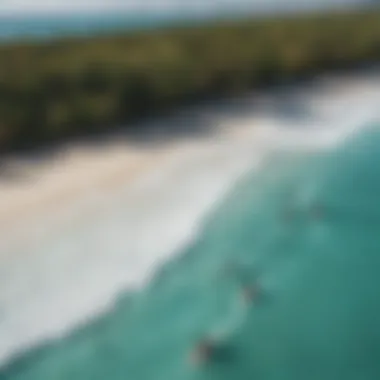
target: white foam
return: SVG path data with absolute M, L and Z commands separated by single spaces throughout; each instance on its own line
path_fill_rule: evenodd
M 17 352 L 31 347 L 42 341 L 62 336 L 79 324 L 109 309 L 120 292 L 126 289 L 139 289 L 149 280 L 157 267 L 175 255 L 199 233 L 202 219 L 226 193 L 241 175 L 254 167 L 260 168 L 260 163 L 274 151 L 300 149 L 315 150 L 333 146 L 365 124 L 377 119 L 380 102 L 380 81 L 378 77 L 369 79 L 361 78 L 343 83 L 340 87 L 304 90 L 301 101 L 308 105 L 314 116 L 309 118 L 293 119 L 255 111 L 238 116 L 230 116 L 224 111 L 222 116 L 216 111 L 212 117 L 214 121 L 236 132 L 226 137 L 200 141 L 189 149 L 180 150 L 168 158 L 158 170 L 128 188 L 119 189 L 117 193 L 95 193 L 62 212 L 59 216 L 45 215 L 30 225 L 35 237 L 27 244 L 15 244 L 5 239 L 0 243 L 3 258 L 0 264 L 0 363 L 4 363 Z

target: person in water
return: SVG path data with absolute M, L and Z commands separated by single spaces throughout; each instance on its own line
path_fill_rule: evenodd
M 310 208 L 309 213 L 310 211 L 311 216 L 316 219 L 321 219 L 324 215 L 324 208 L 322 204 L 318 203 L 314 203 Z
M 242 298 L 245 303 L 251 303 L 254 301 L 256 301 L 260 294 L 260 289 L 257 283 L 256 285 L 252 285 L 244 286 L 242 289 L 242 293 L 241 291 Z
M 202 340 L 196 345 L 191 357 L 193 363 L 198 364 L 203 364 L 209 362 L 212 358 L 213 357 L 216 346 L 215 342 L 209 339 L 206 338 Z

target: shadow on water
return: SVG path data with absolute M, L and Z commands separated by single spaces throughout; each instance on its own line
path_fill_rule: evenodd
M 227 342 L 224 342 L 217 345 L 214 351 L 213 359 L 213 363 L 227 365 L 231 364 L 236 361 L 238 352 L 237 353 L 236 347 Z
M 264 307 L 268 306 L 273 303 L 274 299 L 274 295 L 266 289 L 262 288 L 260 288 L 260 292 L 254 300 L 252 300 L 252 307 Z

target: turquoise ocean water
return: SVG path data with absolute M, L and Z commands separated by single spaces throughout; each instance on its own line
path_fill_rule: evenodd
M 163 265 L 152 282 L 139 293 L 129 293 L 121 297 L 114 310 L 61 340 L 34 350 L 2 367 L 0 380 L 95 380 L 99 379 L 126 380 L 255 379 L 266 380 L 378 380 L 380 376 L 380 299 L 379 295 L 380 247 L 380 169 L 380 127 L 373 125 L 350 137 L 338 147 L 326 153 L 277 153 L 261 171 L 253 172 L 241 180 L 202 226 L 202 234 L 175 259 Z M 210 363 L 196 367 L 188 360 L 195 343 L 208 335 L 216 340 L 219 348 Z M 248 285 L 259 286 L 259 295 L 253 303 L 242 302 L 241 289 Z M 319 204 L 319 213 L 312 209 Z
M 260 17 L 270 15 L 315 11 L 332 8 L 368 7 L 373 5 L 370 1 L 354 0 L 320 0 L 313 2 L 307 0 L 289 1 L 261 0 L 250 3 L 244 0 L 226 1 L 217 3 L 205 0 L 205 6 L 199 8 L 190 4 L 172 4 L 162 10 L 150 6 L 140 7 L 140 11 L 113 10 L 112 3 L 108 11 L 106 7 L 104 12 L 93 12 L 90 6 L 87 11 L 76 12 L 30 13 L 21 6 L 15 6 L 13 13 L 3 12 L 0 5 L 0 41 L 10 41 L 20 39 L 48 39 L 69 36 L 83 36 L 158 28 L 171 26 L 192 25 L 220 19 L 229 19 L 245 17 Z
M 176 25 L 193 21 L 184 15 L 168 14 L 149 14 L 151 15 L 138 14 L 114 13 L 106 12 L 106 14 L 86 14 L 58 15 L 16 16 L 8 17 L 0 15 L 0 41 L 10 41 L 18 39 L 46 39 L 63 37 L 68 36 L 81 36 L 130 31 Z

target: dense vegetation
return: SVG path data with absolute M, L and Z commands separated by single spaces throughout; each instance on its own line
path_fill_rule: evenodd
M 91 38 L 65 39 L 47 42 L 33 43 L 4 44 L 0 46 L 0 148 L 5 149 L 25 144 L 52 140 L 68 136 L 102 130 L 150 113 L 168 109 L 180 103 L 218 94 L 234 93 L 288 79 L 313 74 L 322 70 L 347 67 L 363 62 L 380 60 L 380 12 L 357 12 L 355 13 L 303 16 L 281 19 L 247 20 L 214 23 L 206 26 L 188 27 L 113 36 L 99 36 Z

